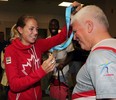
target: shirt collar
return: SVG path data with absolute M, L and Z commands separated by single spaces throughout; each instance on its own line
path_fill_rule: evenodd
M 95 45 L 92 47 L 91 51 L 92 51 L 96 48 L 100 46 L 105 46 L 112 47 L 116 49 L 116 39 L 112 38 L 108 38 L 110 39 L 105 39 L 99 42 Z

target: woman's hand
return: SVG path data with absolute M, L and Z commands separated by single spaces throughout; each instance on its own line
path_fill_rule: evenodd
M 83 6 L 84 5 L 76 1 L 74 1 L 71 6 L 73 6 L 73 8 L 72 15 L 73 15 L 79 11 Z
M 42 65 L 43 70 L 47 73 L 48 73 L 54 70 L 56 62 L 55 59 L 52 54 L 49 54 L 49 55 L 48 59 L 43 62 Z

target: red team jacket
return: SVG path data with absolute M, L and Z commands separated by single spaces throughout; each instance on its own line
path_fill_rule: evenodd
M 6 46 L 5 53 L 5 59 L 6 73 L 7 75 L 10 88 L 8 95 L 8 100 L 41 100 L 42 98 L 42 93 L 40 84 L 40 80 L 46 75 L 45 71 L 43 70 L 41 66 L 41 62 L 42 54 L 46 51 L 50 49 L 52 47 L 56 45 L 61 43 L 66 40 L 66 27 L 64 27 L 61 32 L 57 35 L 51 38 L 43 39 L 38 39 L 34 44 L 27 46 L 22 44 L 18 38 L 12 41 L 12 42 L 7 48 Z

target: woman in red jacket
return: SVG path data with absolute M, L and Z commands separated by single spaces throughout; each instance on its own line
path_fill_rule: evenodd
M 48 73 L 54 70 L 55 60 L 53 56 L 52 55 L 46 60 L 41 64 L 42 54 L 54 46 L 63 42 L 64 40 L 65 42 L 67 32 L 66 31 L 66 27 L 63 28 L 61 32 L 57 35 L 53 36 L 52 38 L 42 39 L 37 39 L 38 31 L 38 25 L 37 21 L 34 17 L 30 16 L 28 16 L 22 15 L 18 20 L 15 27 L 13 28 L 13 32 L 14 32 L 18 33 L 17 38 L 14 38 L 11 43 L 5 50 L 5 59 L 6 73 L 7 75 L 10 88 L 9 92 L 8 97 L 9 100 L 41 100 L 42 98 L 42 93 L 40 85 L 40 80 Z

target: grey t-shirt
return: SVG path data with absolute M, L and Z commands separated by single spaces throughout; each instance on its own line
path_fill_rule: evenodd
M 104 40 L 99 43 L 94 47 L 93 47 L 91 52 L 86 62 L 82 67 L 78 73 L 76 79 L 77 83 L 74 88 L 72 98 L 74 100 L 74 99 L 78 100 L 87 100 L 87 98 L 91 98 L 92 97 L 96 100 L 97 97 L 97 99 L 104 98 L 116 98 L 116 40 L 114 39 L 106 39 L 108 40 Z M 89 99 L 92 100 L 93 100 L 93 99 Z M 83 99 L 80 99 L 81 98 Z

